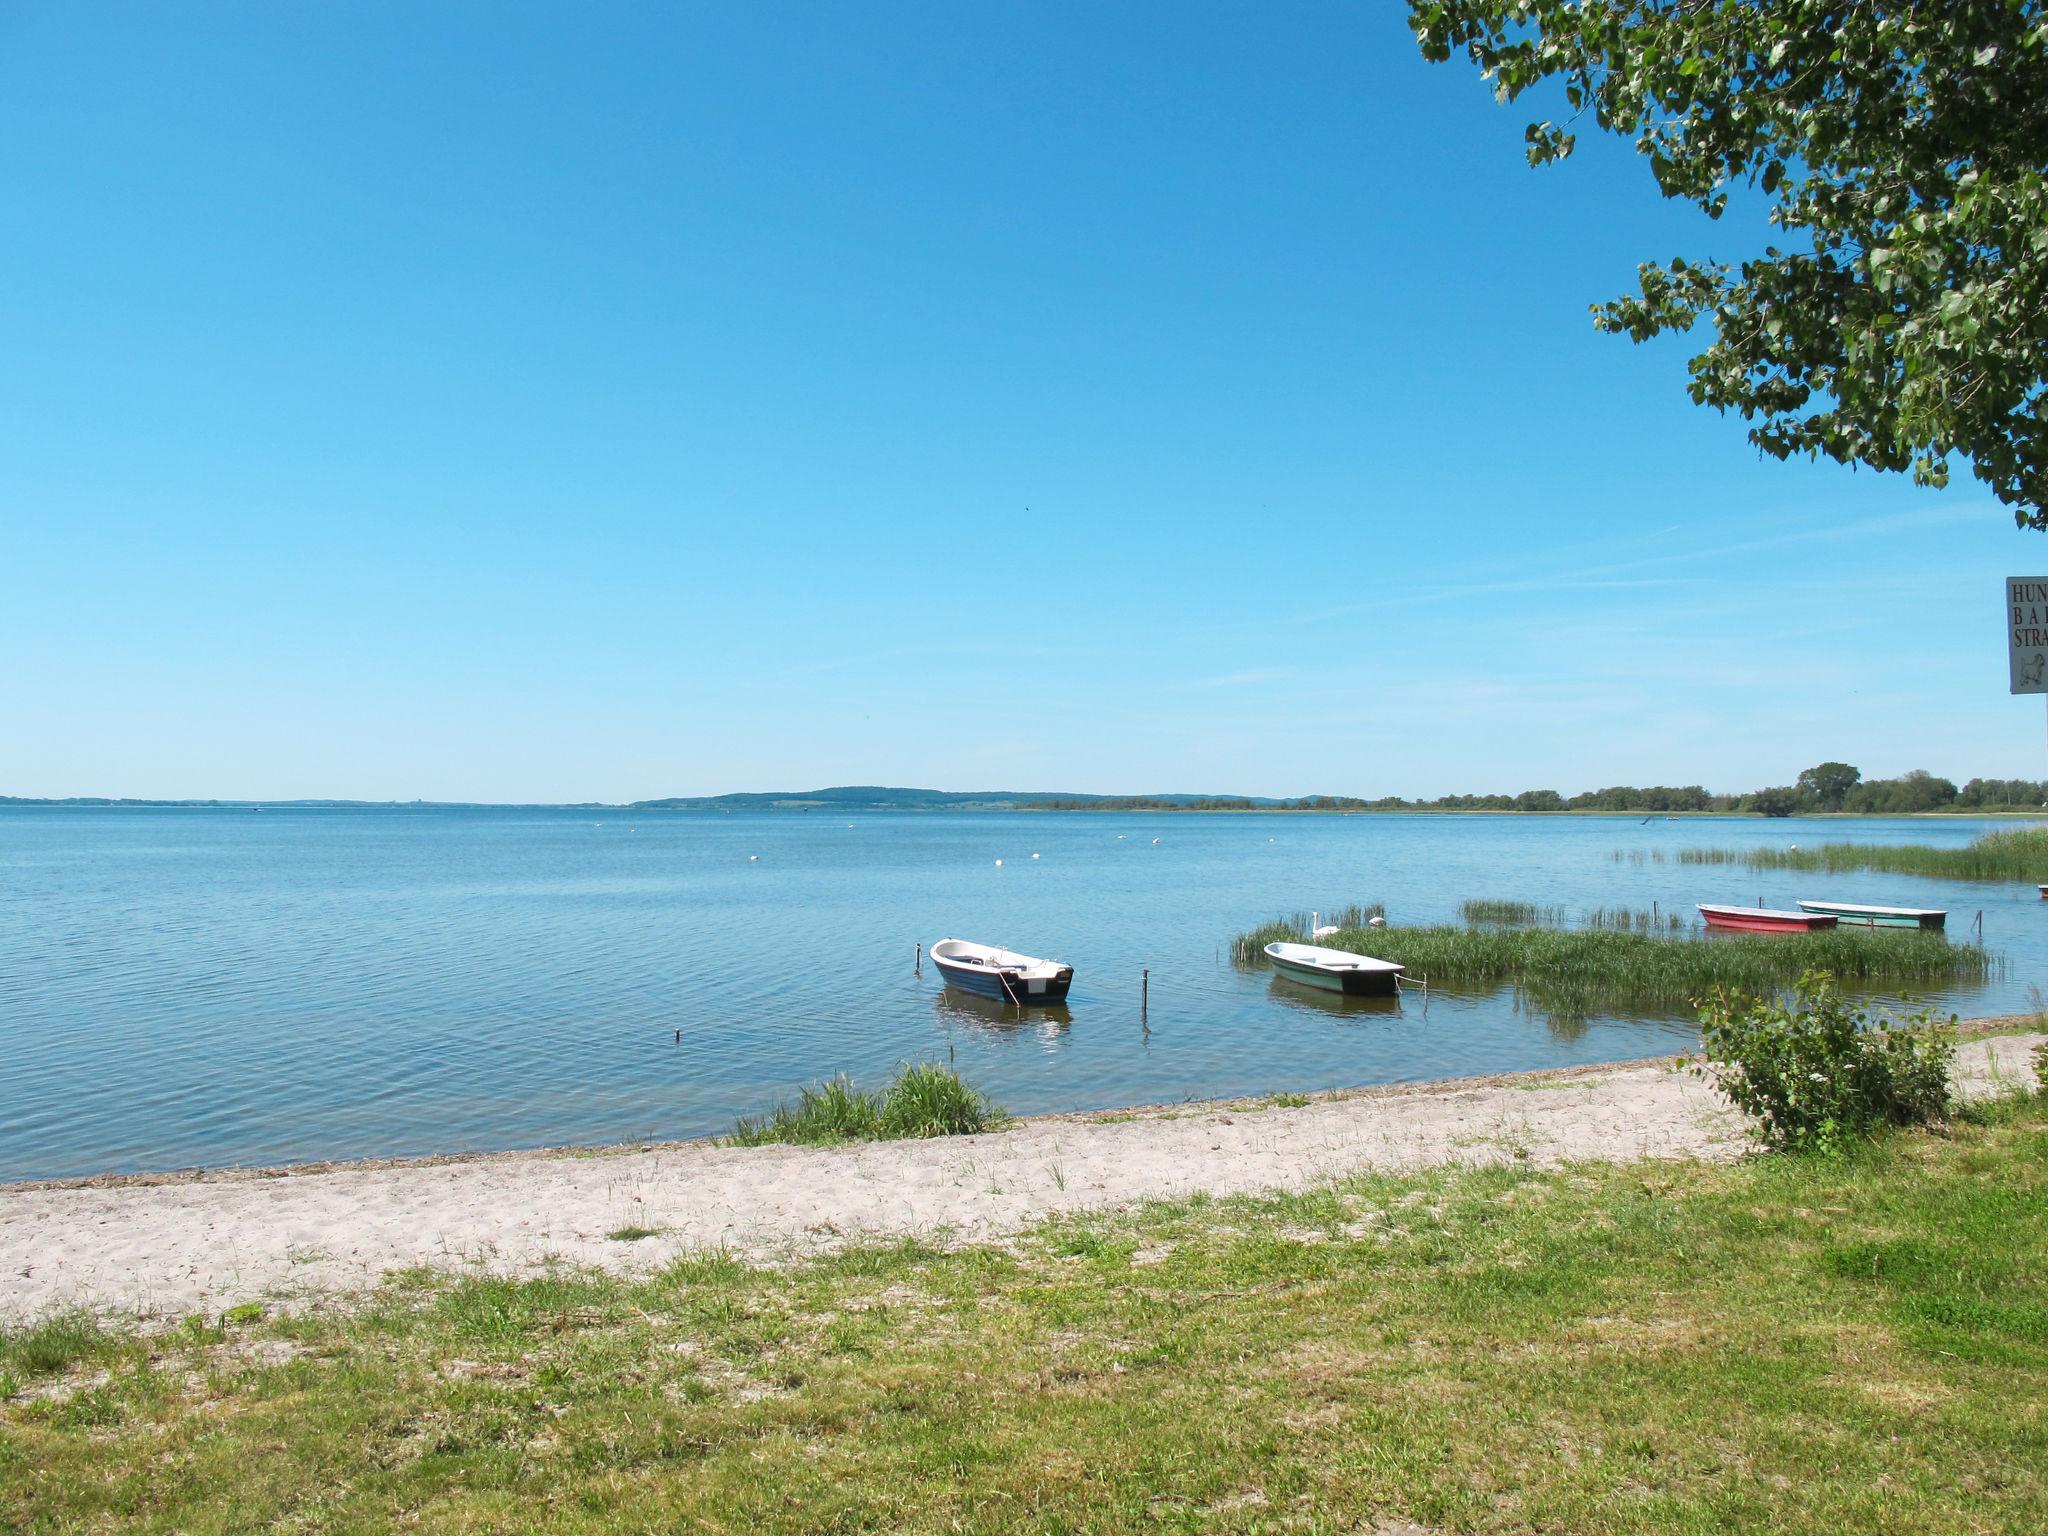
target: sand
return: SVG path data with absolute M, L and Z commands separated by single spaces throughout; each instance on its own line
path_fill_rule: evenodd
M 1247 1101 L 1032 1119 L 990 1136 L 824 1148 L 672 1146 L 102 1180 L 0 1188 L 0 1321 L 17 1321 L 71 1305 L 148 1318 L 210 1312 L 255 1299 L 297 1306 L 373 1284 L 390 1271 L 418 1266 L 524 1272 L 558 1261 L 636 1273 L 706 1249 L 774 1263 L 877 1238 L 911 1234 L 952 1244 L 997 1240 L 1053 1215 L 1190 1196 L 1300 1190 L 1357 1172 L 1516 1161 L 1543 1167 L 1584 1160 L 1733 1159 L 1747 1145 L 1739 1119 L 1703 1081 L 1669 1060 L 1330 1095 L 1287 1109 Z M 2029 1053 L 2044 1035 L 1968 1039 L 1958 1050 L 1957 1081 L 1967 1095 L 2032 1080 Z M 656 1236 L 628 1242 L 608 1236 L 624 1228 L 654 1228 Z

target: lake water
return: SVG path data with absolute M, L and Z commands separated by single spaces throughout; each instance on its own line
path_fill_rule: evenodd
M 1675 849 L 1841 839 L 1964 844 L 1987 822 L 1786 822 L 1417 816 L 186 810 L 0 808 L 0 1179 L 681 1137 L 719 1131 L 814 1078 L 842 1070 L 872 1082 L 906 1059 L 948 1059 L 1012 1112 L 1030 1112 L 1561 1066 L 1677 1050 L 1694 1038 L 1684 1018 L 1602 1018 L 1556 1025 L 1509 995 L 1341 1001 L 1230 964 L 1230 936 L 1281 913 L 1383 899 L 1394 922 L 1456 921 L 1461 899 L 1492 896 L 1583 909 L 1821 896 L 1948 908 L 1959 939 L 1982 909 L 1986 943 L 2011 963 L 1993 984 L 1939 998 L 1966 1014 L 2022 1010 L 2048 959 L 2048 910 L 2031 889 L 1881 876 L 1801 877 L 1671 863 Z M 1069 1008 L 1048 1020 L 957 999 L 913 969 L 914 947 L 948 935 L 1006 943 L 1077 967 Z M 1140 975 L 1150 968 L 1149 1030 L 1140 1019 Z

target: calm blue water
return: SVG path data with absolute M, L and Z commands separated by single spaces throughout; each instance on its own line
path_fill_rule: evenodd
M 1384 899 L 1395 922 L 1455 921 L 1459 900 L 1484 895 L 1584 908 L 1824 896 L 1950 908 L 1958 937 L 1982 908 L 1986 941 L 2012 962 L 2003 980 L 1942 1000 L 1967 1013 L 2020 1010 L 2048 960 L 2048 909 L 2031 890 L 1871 876 L 1794 878 L 1668 863 L 1675 848 L 1842 838 L 1963 844 L 1985 828 L 1978 822 L 1652 822 L 1637 819 L 1044 814 L 610 813 L 539 811 L 235 811 L 0 808 L 0 1179 L 677 1137 L 720 1130 L 814 1077 L 842 1069 L 872 1081 L 906 1058 L 947 1058 L 1014 1112 L 1418 1079 L 1623 1058 L 1676 1049 L 1692 1037 L 1683 1019 L 1599 1019 L 1557 1028 L 1505 995 L 1346 1003 L 1230 966 L 1229 936 L 1281 912 Z M 1074 963 L 1078 977 L 1065 1015 L 1027 1022 L 944 995 L 930 967 L 913 975 L 913 947 L 948 935 L 1002 942 Z M 1150 1031 L 1139 1022 L 1140 970 L 1151 970 Z

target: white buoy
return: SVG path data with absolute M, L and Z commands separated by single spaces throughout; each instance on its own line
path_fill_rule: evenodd
M 1003 866 L 1004 861 L 1000 858 L 994 860 L 995 866 L 999 868 Z
M 1041 856 L 1038 852 L 1033 852 L 1030 856 L 1032 860 L 1039 860 Z

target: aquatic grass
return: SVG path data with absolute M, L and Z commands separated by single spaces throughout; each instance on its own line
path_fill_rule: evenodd
M 19 1531 L 530 1530 L 561 1536 L 705 1527 L 771 1536 L 806 1531 L 1560 1531 L 1681 1536 L 1735 1530 L 1818 1536 L 1854 1531 L 2022 1533 L 2048 1528 L 2039 1390 L 2048 1356 L 2048 1101 L 2030 1097 L 1970 1110 L 1940 1135 L 1897 1131 L 1837 1158 L 1456 1168 L 1346 1179 L 1311 1191 L 1066 1214 L 997 1247 L 893 1242 L 757 1269 L 718 1255 L 586 1282 L 415 1276 L 211 1343 L 124 1333 L 142 1368 L 0 1404 L 0 1509 Z
M 1374 919 L 1385 920 L 1385 903 L 1377 902 L 1355 903 L 1342 908 L 1318 911 L 1298 910 L 1276 919 L 1266 927 L 1272 931 L 1264 942 L 1308 942 L 1317 926 L 1329 926 L 1341 929 L 1364 928 Z
M 1322 941 L 1325 945 L 1393 961 L 1432 985 L 1478 991 L 1513 985 L 1565 1011 L 1634 1007 L 1683 1009 L 1715 989 L 1760 995 L 1793 984 L 1809 970 L 1826 970 L 1848 988 L 1870 989 L 1979 985 L 2003 965 L 1979 947 L 1949 944 L 1941 934 L 1914 930 L 1822 931 L 1809 934 L 1672 935 L 1655 932 L 1578 929 L 1437 926 L 1347 930 Z M 1271 924 L 1233 940 L 1232 956 L 1241 965 L 1261 965 L 1265 943 L 1293 936 L 1283 924 Z
M 1788 870 L 1830 873 L 1876 872 L 1945 879 L 2038 883 L 2048 881 L 2048 829 L 2028 827 L 1988 832 L 1962 848 L 1834 842 L 1811 847 L 1734 849 L 1724 848 L 1680 849 L 1677 854 L 1679 863 L 1694 865 L 1734 865 L 1756 870 Z
M 1460 915 L 1468 924 L 1494 924 L 1514 926 L 1557 925 L 1563 922 L 1566 910 L 1560 906 L 1541 906 L 1531 902 L 1479 899 L 1467 899 L 1460 904 Z
M 904 1064 L 885 1090 L 863 1091 L 844 1073 L 815 1086 L 802 1087 L 796 1105 L 779 1104 L 764 1118 L 741 1118 L 725 1141 L 734 1147 L 779 1143 L 813 1145 L 865 1140 L 915 1139 L 939 1136 L 978 1134 L 998 1123 L 1004 1116 L 986 1097 L 948 1068 L 934 1063 Z
M 1676 933 L 1686 928 L 1685 919 L 1676 911 L 1663 911 L 1654 905 L 1652 909 L 1610 908 L 1595 908 L 1585 914 L 1583 925 L 1587 929 L 1647 933 Z

